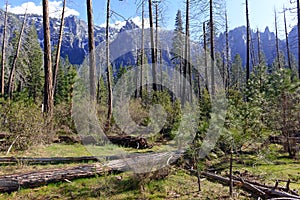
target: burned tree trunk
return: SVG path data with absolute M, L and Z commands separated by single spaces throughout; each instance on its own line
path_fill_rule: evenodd
M 51 120 L 52 117 L 53 111 L 53 79 L 52 81 L 53 76 L 52 71 L 51 52 L 50 31 L 49 9 L 49 5 L 48 0 L 43 0 L 43 17 L 44 37 L 44 70 L 45 74 L 44 95 L 44 111 L 48 116 Z
M 94 102 L 96 97 L 95 78 L 96 65 L 95 58 L 95 51 L 94 32 L 93 11 L 92 8 L 92 0 L 87 0 L 87 12 L 88 26 L 88 30 L 89 56 L 89 68 L 90 94 L 90 99 Z
M 107 75 L 108 93 L 108 107 L 107 120 L 106 129 L 109 130 L 112 116 L 113 102 L 112 90 L 111 71 L 110 67 L 109 42 L 109 27 L 110 9 L 110 0 L 107 0 L 107 7 L 106 24 L 106 53 L 107 71 Z
M 144 30 L 145 26 L 144 23 L 145 25 L 144 18 L 144 1 L 142 1 L 142 28 L 141 32 L 142 30 L 141 41 L 142 39 L 141 44 L 141 52 L 140 50 L 141 55 L 140 56 L 141 62 L 140 79 L 140 95 L 142 99 L 143 96 L 143 70 L 144 66 L 143 66 L 145 62 L 144 51 Z
M 7 24 L 8 8 L 8 1 L 6 1 L 6 7 L 4 21 L 3 38 L 2 46 L 2 50 L 1 65 L 1 83 L 0 81 L 1 87 L 0 86 L 1 91 L 1 95 L 4 95 L 5 78 L 5 69 L 6 53 L 6 34 Z
M 152 146 L 148 144 L 146 139 L 141 137 L 123 136 L 108 136 L 108 140 L 109 139 L 111 143 L 119 145 L 125 147 L 129 147 L 138 149 L 142 149 L 151 148 Z
M 214 73 L 215 69 L 214 62 L 215 58 L 214 49 L 214 27 L 213 10 L 213 0 L 210 0 L 210 46 L 211 50 L 210 55 L 211 53 L 211 92 L 213 97 L 215 93 L 215 78 Z
M 298 76 L 300 80 L 300 0 L 297 0 L 297 10 L 298 26 Z
M 248 4 L 248 0 L 246 0 L 246 15 L 247 31 L 247 40 L 246 57 L 246 79 L 247 85 L 250 77 L 250 30 L 249 13 Z
M 150 33 L 151 47 L 152 69 L 153 86 L 153 90 L 156 91 L 158 90 L 157 85 L 156 75 L 157 73 L 157 61 L 155 52 L 154 35 L 153 19 L 152 8 L 152 0 L 148 0 L 149 8 L 149 13 L 150 29 Z
M 187 83 L 190 72 L 190 70 L 189 56 L 189 19 L 190 1 L 188 0 L 186 2 L 186 24 L 185 41 L 185 45 L 184 58 L 183 75 L 185 79 L 183 79 L 183 83 L 182 98 L 182 104 L 186 104 L 185 103 L 189 98 L 190 97 L 189 93 L 191 93 L 187 90 L 190 88 L 187 88 Z

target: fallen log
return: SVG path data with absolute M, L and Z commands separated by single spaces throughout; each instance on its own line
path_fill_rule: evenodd
M 271 190 L 269 186 L 265 186 L 261 184 L 257 184 L 253 182 L 249 182 L 240 178 L 237 179 L 237 177 L 233 177 L 233 182 L 234 186 L 238 186 L 255 195 L 257 195 L 262 198 L 284 198 L 289 199 L 287 198 L 294 199 L 300 199 L 300 195 L 291 194 L 287 192 L 283 191 L 280 191 L 277 187 L 275 190 L 274 186 Z M 229 185 L 230 181 L 229 178 L 220 176 L 219 175 L 207 172 L 203 172 L 200 174 L 208 178 L 209 180 L 218 182 L 225 185 Z
M 253 185 L 255 185 L 270 189 L 274 189 L 276 187 L 274 186 L 263 184 L 260 183 L 247 180 L 247 182 Z M 288 189 L 287 188 L 287 187 L 276 186 L 277 189 L 280 190 L 288 192 L 294 195 L 299 195 L 299 194 L 292 190 Z M 233 176 L 235 179 L 239 179 L 241 177 Z M 279 179 L 278 181 L 280 181 Z M 283 181 L 282 179 L 281 181 Z
M 107 139 L 113 144 L 119 145 L 120 146 L 132 148 L 141 149 L 151 148 L 152 146 L 148 144 L 147 140 L 145 138 L 141 137 L 137 137 L 125 135 L 120 135 L 116 136 L 107 136 Z M 91 136 L 82 136 L 64 135 L 57 136 L 59 137 L 52 142 L 57 143 L 63 143 L 72 144 L 76 143 L 89 144 L 93 144 L 97 145 L 97 140 L 96 140 Z
M 96 164 L 90 165 L 84 165 L 70 168 L 54 169 L 37 171 L 33 172 L 16 174 L 10 175 L 5 175 L 0 177 L 0 192 L 12 192 L 17 190 L 22 187 L 23 188 L 33 188 L 38 186 L 45 185 L 50 183 L 62 181 L 66 179 L 71 180 L 78 178 L 84 178 L 104 174 L 102 173 L 111 171 L 111 169 L 103 167 L 102 165 Z
M 63 181 L 68 180 L 72 180 L 80 178 L 92 177 L 97 175 L 101 175 L 108 172 L 119 172 L 123 171 L 127 169 L 133 169 L 137 173 L 142 173 L 148 170 L 154 171 L 158 169 L 159 167 L 162 168 L 168 165 L 172 162 L 176 160 L 181 156 L 181 152 L 171 153 L 166 152 L 166 153 L 141 154 L 137 154 L 122 158 L 124 159 L 113 160 L 103 164 L 95 163 L 97 164 L 87 164 L 74 167 L 42 170 L 8 175 L 4 175 L 0 176 L 0 192 L 11 192 L 16 191 L 21 188 L 32 188 L 37 187 L 51 183 Z M 154 164 L 158 164 L 156 168 L 150 166 Z
M 298 144 L 300 144 L 300 137 L 296 136 L 298 137 L 293 137 L 277 136 L 269 136 L 269 142 L 273 144 L 285 144 L 286 141 L 289 140 L 294 142 Z
M 83 157 L 59 157 L 43 158 L 23 157 L 0 157 L 0 165 L 6 165 L 22 163 L 33 165 L 31 164 L 42 164 L 40 165 L 47 164 L 56 164 L 75 163 L 82 163 L 93 162 L 97 162 L 98 160 L 96 157 L 92 156 L 87 156 Z
M 148 145 L 147 141 L 146 139 L 141 137 L 125 136 L 107 136 L 111 143 L 125 147 L 129 147 L 139 149 L 143 149 L 150 148 L 153 146 Z

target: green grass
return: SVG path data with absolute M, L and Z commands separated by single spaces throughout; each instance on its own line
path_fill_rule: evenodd
M 292 182 L 289 188 L 298 190 L 300 187 L 300 160 L 296 160 L 288 158 L 286 153 L 284 153 L 280 150 L 276 152 L 276 157 L 272 151 L 270 154 L 254 154 L 234 155 L 233 172 L 238 175 L 243 174 L 248 178 L 261 183 L 265 183 L 269 185 L 275 185 L 276 180 L 282 180 L 287 181 L 289 178 Z M 229 173 L 229 159 L 223 159 L 225 158 L 212 161 L 211 167 L 215 168 L 224 175 Z M 280 185 L 284 187 L 286 186 L 286 182 L 279 182 Z
M 117 199 L 229 199 L 228 193 L 228 187 L 202 179 L 202 190 L 199 194 L 197 191 L 197 178 L 183 170 L 173 168 L 169 176 L 162 180 L 156 180 L 148 181 L 145 186 L 143 191 L 141 191 L 139 181 L 134 174 L 128 172 L 116 175 L 111 174 L 93 178 L 73 180 L 72 183 L 64 182 L 57 183 L 33 189 L 22 189 L 11 194 L 0 194 L 0 199 L 7 199 L 11 200 L 20 199 Z M 300 189 L 300 161 L 287 158 L 287 154 L 282 152 L 281 148 L 275 145 L 270 147 L 268 152 L 263 152 L 251 154 L 240 154 L 234 156 L 234 174 L 239 175 L 237 172 L 247 174 L 245 178 L 274 186 L 276 179 L 285 180 L 291 179 L 291 189 Z M 132 153 L 140 152 L 159 151 L 162 147 L 157 146 L 152 149 L 139 150 L 119 147 L 114 145 L 100 146 L 85 146 L 78 144 L 73 145 L 55 144 L 47 146 L 33 147 L 25 152 L 12 152 L 12 156 L 43 157 L 80 156 L 88 156 L 92 155 L 103 156 L 109 156 L 114 155 L 121 151 Z M 26 165 L 26 163 L 21 163 L 11 166 L 0 166 L 0 175 L 38 170 L 40 169 L 61 168 L 75 166 L 80 164 L 39 165 L 34 166 Z M 206 162 L 207 167 L 216 168 L 223 175 L 228 174 L 229 168 L 229 158 L 219 157 Z M 235 195 L 234 199 L 249 199 L 246 193 L 235 187 Z M 280 186 L 285 186 L 285 182 L 280 182 Z M 118 176 L 122 176 L 121 180 L 116 179 Z
M 37 199 L 60 199 L 64 200 L 71 199 L 116 199 L 120 200 L 135 199 L 213 199 L 228 198 L 228 188 L 218 184 L 212 183 L 203 178 L 202 183 L 202 192 L 198 193 L 197 188 L 197 178 L 182 170 L 178 170 L 173 169 L 170 175 L 163 180 L 152 180 L 146 184 L 143 191 L 140 190 L 139 182 L 135 175 L 131 173 L 125 173 L 117 175 L 106 175 L 102 177 L 75 180 L 71 183 L 63 182 L 37 188 L 33 189 L 21 189 L 20 191 L 9 194 L 0 194 L 0 199 L 6 200 Z M 246 197 L 236 193 L 236 199 L 246 199 Z M 118 181 L 117 177 L 122 177 L 122 179 Z
M 25 151 L 13 151 L 8 155 L 6 155 L 6 152 L 0 152 L 0 157 L 8 156 L 25 157 L 67 157 L 90 156 L 110 156 L 117 155 L 121 153 L 144 153 L 162 150 L 163 146 L 155 146 L 150 149 L 138 149 L 126 148 L 111 144 L 108 144 L 104 146 L 85 145 L 77 144 L 67 145 L 69 144 L 52 144 L 44 146 L 43 145 L 32 147 Z
M 60 144 L 50 144 L 52 145 L 43 146 L 43 145 L 32 147 L 29 149 L 25 151 L 21 151 L 15 152 L 17 151 L 13 151 L 7 156 L 30 157 L 66 157 L 87 156 L 91 155 L 83 145 L 77 144 L 72 145 Z M 6 156 L 5 152 L 1 152 L 0 156 Z

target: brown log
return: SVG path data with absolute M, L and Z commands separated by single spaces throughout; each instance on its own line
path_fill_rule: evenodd
M 142 137 L 137 137 L 131 136 L 125 135 L 127 136 L 107 136 L 108 140 L 113 144 L 119 145 L 124 147 L 128 147 L 132 148 L 141 149 L 151 148 L 152 146 L 153 145 L 149 145 L 146 139 Z M 63 136 L 59 136 L 54 142 L 56 143 L 60 143 L 64 142 L 70 144 L 78 143 L 89 144 L 97 144 L 97 141 L 91 136 L 87 136 L 81 137 L 81 138 L 76 136 L 62 135 Z
M 133 155 L 122 159 L 114 160 L 110 161 L 105 164 L 87 164 L 74 167 L 55 169 L 51 169 L 8 175 L 4 175 L 0 176 L 0 192 L 11 192 L 16 191 L 20 188 L 32 188 L 37 187 L 51 183 L 56 182 L 67 180 L 71 180 L 81 178 L 92 177 L 96 175 L 101 175 L 105 173 L 114 171 L 117 172 L 123 171 L 131 167 L 143 164 L 142 167 L 147 167 L 147 163 L 161 163 L 160 167 L 162 168 L 169 165 L 173 161 L 177 160 L 181 156 L 181 152 L 172 153 L 166 152 L 168 153 L 139 154 Z
M 126 147 L 129 147 L 138 149 L 142 149 L 151 148 L 152 146 L 148 144 L 146 139 L 141 137 L 125 136 L 108 136 L 108 138 L 111 142 L 111 143 Z
M 259 196 L 263 198 L 285 198 L 296 199 L 300 199 L 300 196 L 295 194 L 296 193 L 291 194 L 287 192 L 283 191 L 280 191 L 279 188 L 275 189 L 273 188 L 275 187 L 270 188 L 270 186 L 267 186 L 260 184 L 241 179 L 242 178 L 232 177 L 234 178 L 233 183 L 236 186 L 238 186 L 244 189 L 249 192 Z M 229 178 L 223 177 L 216 174 L 206 172 L 202 172 L 201 174 L 211 180 L 220 182 L 222 184 L 228 185 L 231 183 L 230 182 Z
M 91 156 L 86 156 L 84 157 L 58 157 L 46 158 L 42 158 L 22 157 L 0 157 L 0 165 L 7 165 L 20 163 L 33 164 L 53 164 L 72 163 L 85 163 L 93 161 L 93 162 L 97 162 L 99 160 L 95 157 Z M 110 157 L 106 159 L 112 159 L 112 157 Z
M 11 136 L 7 133 L 1 132 L 0 135 L 0 139 L 6 139 L 10 137 Z
M 287 139 L 287 137 L 283 136 L 269 136 L 269 139 L 270 143 L 277 144 L 284 144 Z M 300 137 L 288 137 L 288 139 L 294 141 L 296 143 L 300 144 Z
M 43 185 L 49 184 L 49 183 L 62 181 L 66 179 L 71 180 L 78 178 L 92 177 L 92 176 L 104 174 L 102 173 L 111 171 L 111 169 L 103 167 L 102 165 L 96 164 L 86 165 L 78 166 L 70 168 L 54 169 L 44 170 L 32 172 L 0 176 L 0 192 L 12 192 L 17 190 L 20 188 L 31 188 Z

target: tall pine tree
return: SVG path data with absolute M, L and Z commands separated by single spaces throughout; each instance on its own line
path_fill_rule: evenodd
M 174 65 L 174 69 L 178 70 L 181 74 L 182 70 L 183 64 L 183 48 L 184 44 L 183 29 L 183 25 L 181 12 L 182 11 L 178 10 L 175 20 L 175 27 L 173 35 L 172 44 L 172 50 L 171 54 L 172 58 L 171 59 Z M 179 83 L 178 86 L 180 87 L 176 88 L 174 84 L 174 90 L 175 88 L 179 94 L 181 91 L 181 85 L 182 83 L 181 76 L 177 77 L 173 77 L 173 79 L 175 79 L 174 83 Z M 174 75 L 177 74 L 179 73 L 174 73 Z
M 34 100 L 34 102 L 37 102 L 38 98 L 41 98 L 43 81 L 43 55 L 42 50 L 38 41 L 38 36 L 35 27 L 34 23 L 33 22 L 28 32 L 28 37 L 26 37 L 26 41 L 25 50 L 26 50 L 28 59 L 27 58 L 28 73 L 27 78 L 28 82 L 27 86 L 28 90 L 28 96 Z

